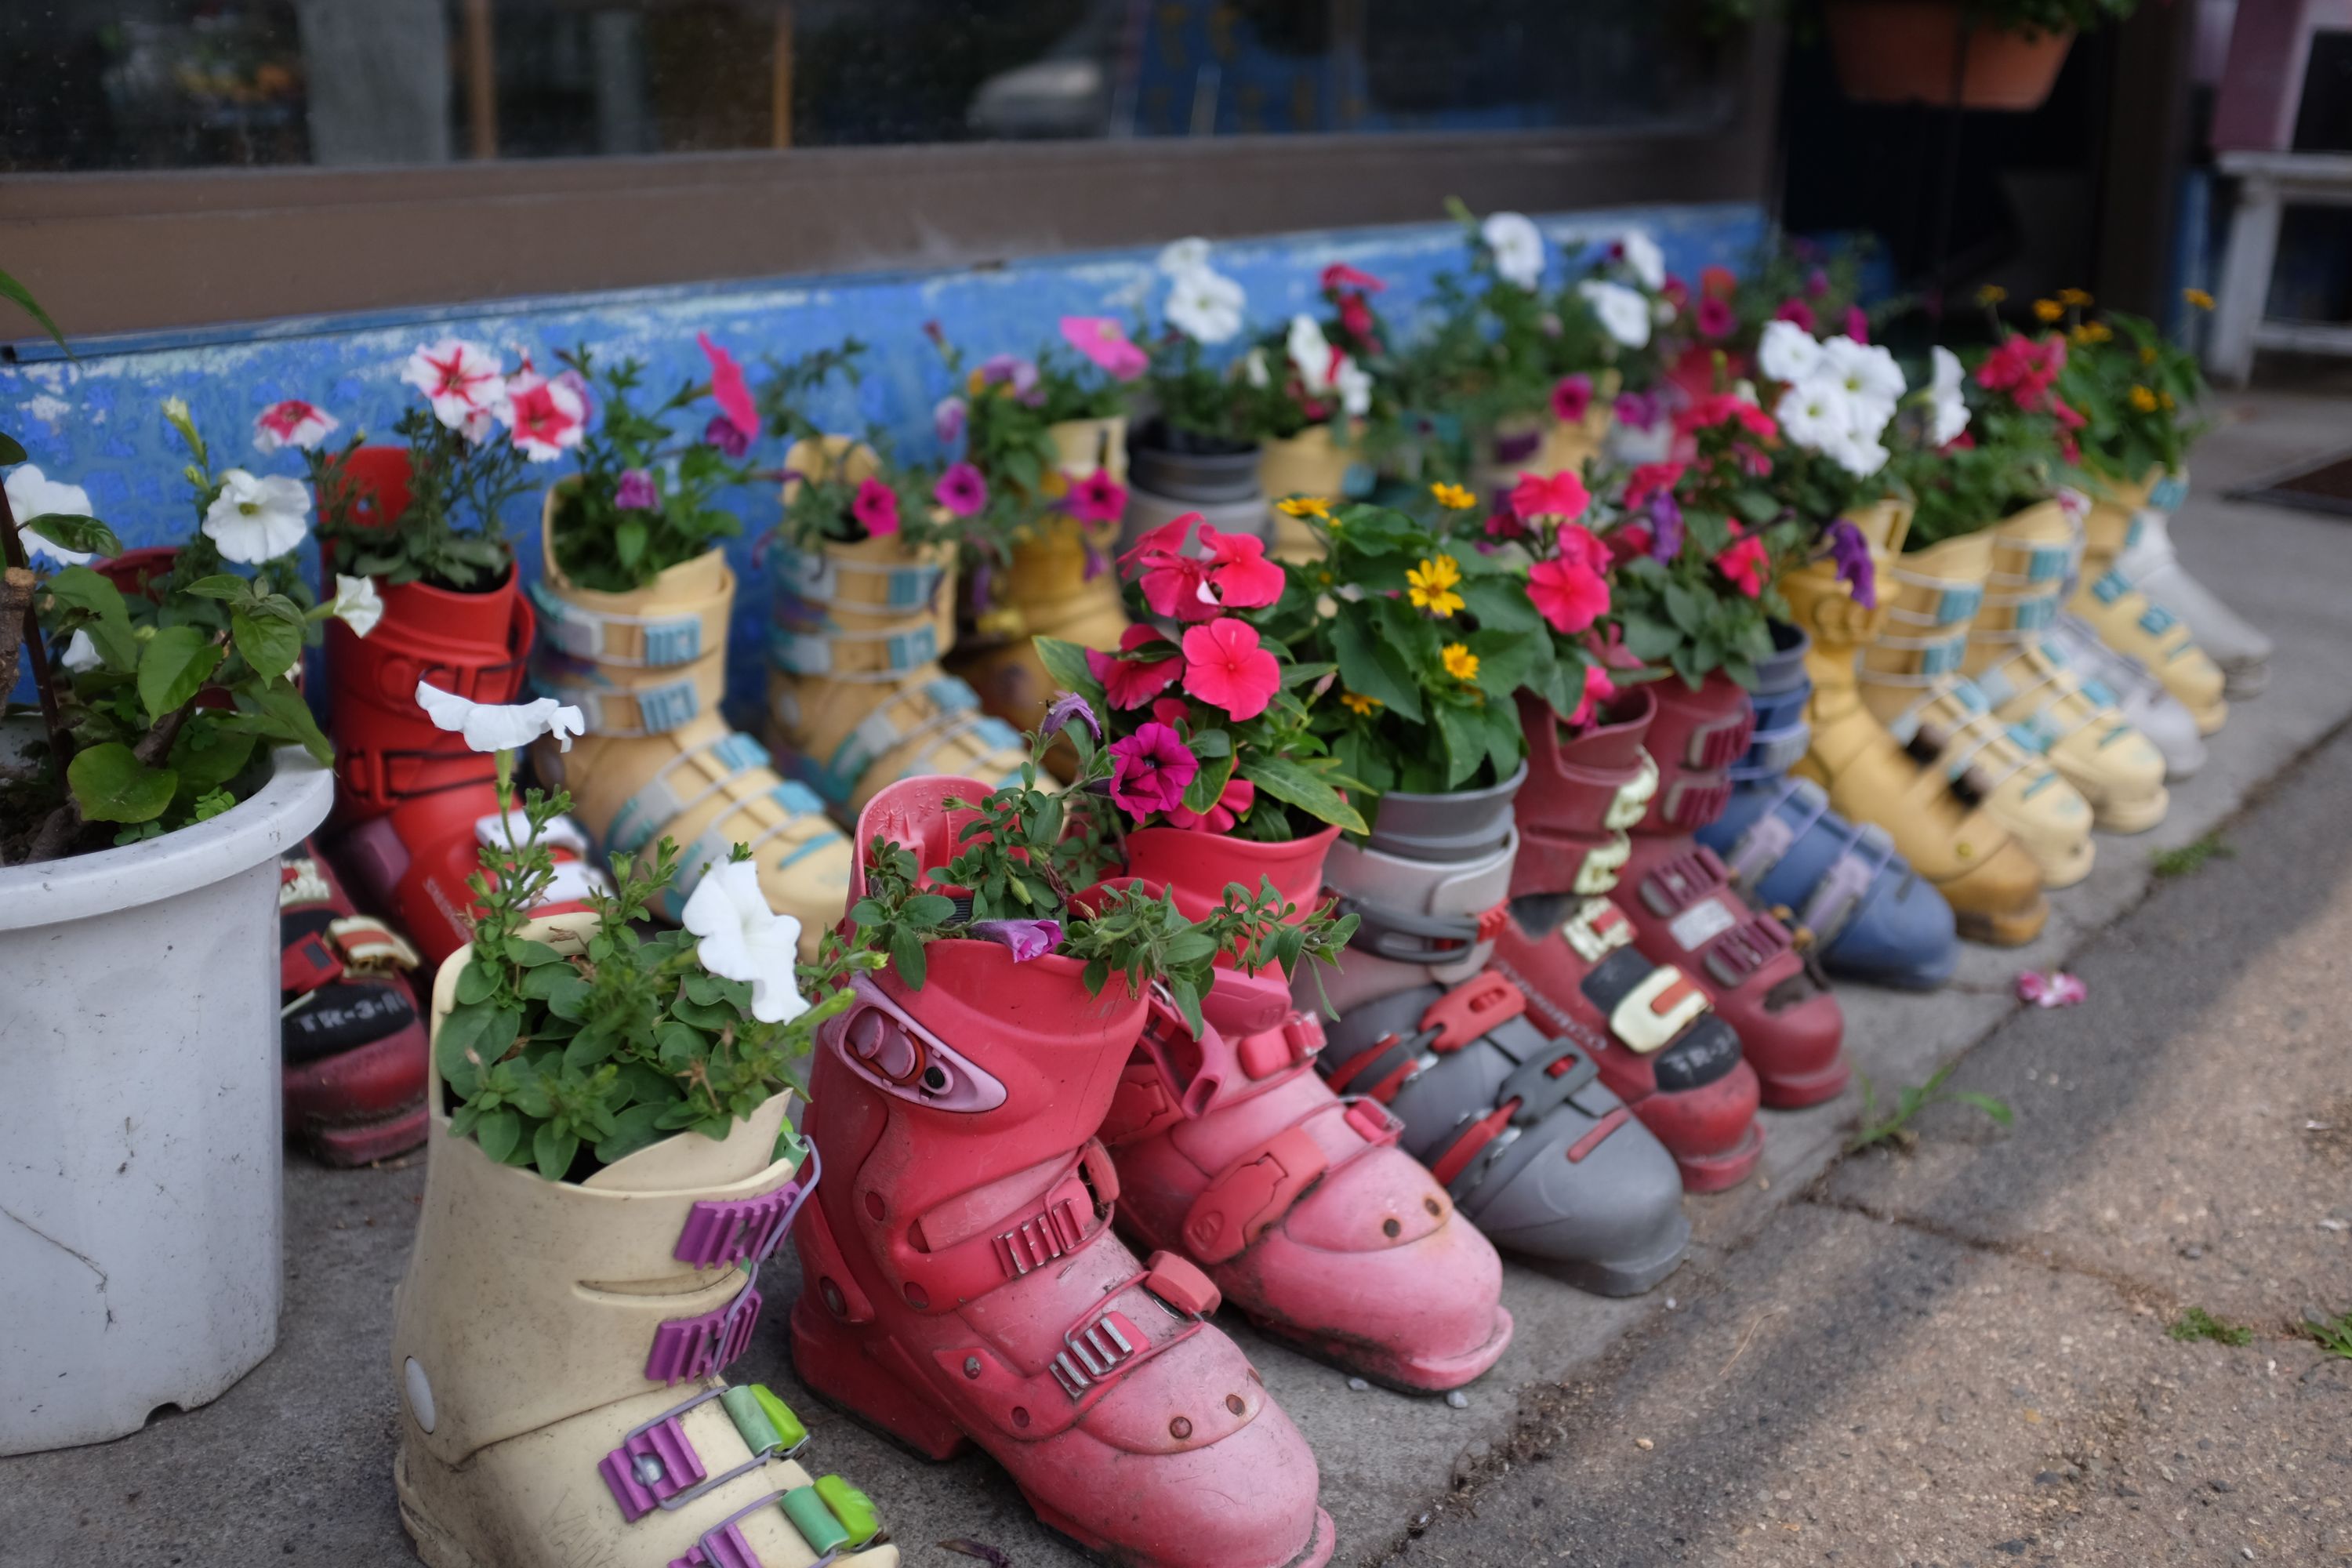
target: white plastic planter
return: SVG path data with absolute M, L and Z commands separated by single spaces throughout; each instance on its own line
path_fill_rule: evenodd
M 195 1406 L 216 1397 L 274 1348 L 282 1290 L 278 855 L 319 826 L 332 802 L 333 774 L 290 748 L 276 753 L 271 779 L 255 795 L 220 816 L 140 844 L 0 871 L 0 1455 L 108 1440 L 139 1429 L 158 1405 Z

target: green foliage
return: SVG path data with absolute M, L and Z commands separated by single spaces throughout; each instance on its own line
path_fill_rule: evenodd
M 996 355 L 981 367 L 967 369 L 966 358 L 933 321 L 923 329 L 939 352 L 955 387 L 951 395 L 964 411 L 963 458 L 978 470 L 988 487 L 987 500 L 978 512 L 951 524 L 969 561 L 1007 562 L 1012 544 L 1029 537 L 1055 507 L 1067 476 L 1057 476 L 1058 451 L 1049 431 L 1057 423 L 1107 418 L 1125 412 L 1129 390 L 1075 353 L 1049 348 L 1029 362 Z M 1035 379 L 1027 395 L 1017 393 L 1011 373 L 1015 364 L 1034 370 Z M 1112 455 L 1100 454 L 1107 467 Z
M 1845 1145 L 1849 1154 L 1885 1143 L 1907 1151 L 1917 1143 L 1917 1132 L 1908 1125 L 1918 1113 L 1935 1103 L 1954 1102 L 1973 1106 L 2003 1128 L 2013 1122 L 2013 1110 L 2005 1101 L 1979 1091 L 1946 1089 L 1945 1084 L 1959 1064 L 1957 1058 L 1938 1068 L 1924 1084 L 1901 1089 L 1892 1109 L 1880 1106 L 1869 1075 L 1857 1073 L 1864 1101 L 1858 1126 Z
M 2242 1347 L 2252 1342 L 2253 1333 L 2251 1328 L 2230 1323 L 2215 1317 L 2201 1307 L 2192 1306 L 2187 1309 L 2168 1326 L 2168 1332 L 2172 1339 L 2185 1342 L 2206 1341 L 2234 1347 Z
M 2307 1314 L 2303 1326 L 2304 1332 L 2331 1356 L 2352 1361 L 2352 1311 L 2347 1311 L 2326 1319 L 2315 1312 Z
M 892 496 L 896 528 L 883 528 L 914 547 L 951 535 L 959 522 L 935 505 L 930 491 L 937 476 L 936 468 L 901 465 L 880 427 L 869 425 L 861 439 L 825 436 L 805 405 L 834 377 L 844 377 L 854 389 L 865 345 L 852 338 L 838 348 L 820 350 L 782 365 L 769 360 L 771 374 L 756 394 L 768 428 L 792 442 L 781 531 L 798 546 L 813 550 L 827 542 L 855 542 L 872 537 L 855 510 L 862 490 L 877 483 Z
M 8 300 L 33 318 L 54 342 L 72 358 L 71 351 L 56 322 L 24 285 L 5 271 L 0 271 L 0 297 Z M 0 458 L 0 462 L 20 462 L 25 460 L 20 451 L 15 458 Z
M 527 458 L 511 440 L 476 441 L 447 426 L 424 406 L 404 410 L 394 427 L 409 450 L 409 503 L 395 518 L 364 517 L 362 491 L 341 470 L 366 437 L 356 433 L 340 452 L 313 451 L 304 455 L 319 506 L 318 533 L 328 571 L 398 584 L 420 582 L 459 592 L 497 585 L 513 561 L 513 548 L 499 520 L 506 506 L 530 488 Z
M 2234 858 L 2235 851 L 2216 830 L 2178 847 L 2155 852 L 2150 858 L 2151 869 L 2156 877 L 2170 879 L 2195 874 L 2212 859 Z
M 1209 454 L 1245 450 L 1256 442 L 1245 424 L 1232 376 L 1210 363 L 1199 342 L 1171 329 L 1153 347 L 1144 385 L 1162 438 L 1172 451 Z
M 2173 474 L 2184 466 L 2188 447 L 2205 427 L 2195 416 L 2208 392 L 2195 353 L 2167 341 L 2151 321 L 2114 311 L 2087 317 L 2088 295 L 2068 296 L 2068 356 L 2058 383 L 2059 395 L 2087 421 L 2078 437 L 2084 468 L 2099 478 L 2136 486 L 2148 479 L 2152 468 Z
M 601 369 L 585 345 L 557 357 L 588 383 L 600 416 L 578 447 L 579 476 L 561 489 L 552 519 L 556 563 L 573 584 L 596 591 L 620 593 L 646 586 L 664 571 L 700 556 L 741 531 L 740 519 L 719 504 L 719 491 L 753 480 L 755 470 L 697 437 L 673 447 L 670 421 L 709 394 L 709 383 L 687 381 L 650 411 L 639 411 L 633 398 L 642 386 L 643 363 L 630 358 Z M 621 508 L 615 494 L 625 474 L 641 470 L 652 479 L 658 500 L 654 508 Z

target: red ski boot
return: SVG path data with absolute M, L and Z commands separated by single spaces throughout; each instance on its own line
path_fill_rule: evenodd
M 1403 1125 L 1374 1100 L 1341 1100 L 1314 1070 L 1324 1033 L 1318 1018 L 1295 1009 L 1287 982 L 1277 971 L 1253 976 L 1225 968 L 1202 1005 L 1207 1031 L 1196 1040 L 1174 1008 L 1156 1000 L 1101 1133 L 1120 1173 L 1122 1229 L 1141 1246 L 1181 1253 L 1204 1268 L 1225 1298 L 1265 1331 L 1341 1368 L 1404 1392 L 1438 1393 L 1465 1384 L 1493 1366 L 1511 1340 L 1512 1318 L 1499 1304 L 1500 1258 L 1424 1167 L 1396 1145 Z M 1320 902 L 1324 859 L 1338 828 L 1293 841 L 1256 842 L 1160 826 L 1128 835 L 1129 871 L 1171 887 L 1188 919 L 1202 920 L 1233 881 L 1255 889 L 1266 877 L 1303 913 Z
M 795 1368 L 814 1391 L 933 1458 L 977 1442 L 1003 1466 L 1042 1520 L 1100 1558 L 1132 1568 L 1320 1568 L 1335 1545 L 1311 1451 L 1237 1347 L 1206 1321 L 1219 1293 L 1196 1266 L 1166 1252 L 1141 1262 L 1110 1234 L 1119 1178 L 1094 1132 L 1105 1121 L 1148 1009 L 1115 975 L 1098 997 L 1087 991 L 1078 962 L 1052 954 L 1020 963 L 998 943 L 946 938 L 929 943 L 926 984 L 910 990 L 889 970 L 855 979 L 856 1003 L 823 1026 L 814 1055 L 807 1128 L 827 1173 L 794 1231 L 805 1282 L 791 1319 Z M 947 797 L 981 798 L 988 786 L 969 779 L 928 777 L 885 785 L 860 815 L 855 841 L 895 840 L 933 868 L 950 858 L 971 811 L 949 812 Z M 865 894 L 861 864 L 850 898 Z
M 371 904 L 390 910 L 435 965 L 469 942 L 473 896 L 465 884 L 478 869 L 478 848 L 501 828 L 493 756 L 469 750 L 461 736 L 438 730 L 415 700 L 420 679 L 477 702 L 500 704 L 524 700 L 535 616 L 511 567 L 498 587 L 479 593 L 458 593 L 423 583 L 380 586 L 383 619 L 364 639 L 333 618 L 326 626 L 331 728 L 336 752 L 340 862 Z M 409 503 L 409 458 L 405 448 L 365 447 L 345 458 L 342 471 L 353 488 L 360 521 L 395 520 Z M 551 837 L 559 865 L 557 888 L 543 913 L 562 907 L 597 885 L 583 834 L 564 822 Z
M 1746 1179 L 1761 1157 L 1762 1136 L 1754 1118 L 1760 1096 L 1756 1073 L 1742 1058 L 1739 1037 L 1711 1008 L 1706 994 L 1673 964 L 1654 964 L 1633 946 L 1633 925 L 1609 898 L 1627 854 L 1627 829 L 1644 814 L 1657 785 L 1657 771 L 1642 746 L 1656 707 L 1647 687 L 1633 689 L 1585 734 L 1569 737 L 1548 705 L 1522 700 L 1530 777 L 1516 801 L 1521 840 L 1511 880 L 1509 915 L 1498 936 L 1493 965 L 1525 993 L 1531 1016 L 1543 1028 L 1583 1047 L 1613 1090 L 1674 1156 L 1687 1192 L 1721 1192 Z
M 382 922 L 358 914 L 328 863 L 309 841 L 280 856 L 282 1082 L 287 1131 L 301 1140 L 313 1157 L 331 1166 L 358 1166 L 415 1148 L 426 1140 L 427 1031 L 407 975 L 420 961 L 407 942 Z
M 1732 784 L 1728 769 L 1748 747 L 1754 716 L 1744 689 L 1717 671 L 1696 692 L 1673 677 L 1652 684 L 1657 705 L 1646 747 L 1660 769 L 1660 788 L 1646 816 L 1633 826 L 1616 904 L 1632 921 L 1634 944 L 1652 960 L 1683 966 L 1737 1034 L 1760 1082 L 1762 1104 L 1772 1109 L 1798 1109 L 1834 1098 L 1846 1086 L 1851 1071 L 1843 1053 L 1843 1011 L 1777 918 L 1751 905 L 1737 889 L 1721 859 L 1694 838 L 1694 830 L 1715 821 L 1728 804 Z

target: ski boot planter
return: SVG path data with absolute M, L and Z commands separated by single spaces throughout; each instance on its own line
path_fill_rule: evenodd
M 759 742 L 732 730 L 719 712 L 735 578 L 719 548 L 667 568 L 642 588 L 615 594 L 583 589 L 568 579 L 557 559 L 562 489 L 550 492 L 542 528 L 543 577 L 535 587 L 541 633 L 532 671 L 538 689 L 582 710 L 586 731 L 567 754 L 548 740 L 532 752 L 541 780 L 571 791 L 578 815 L 609 854 L 635 854 L 667 837 L 681 846 L 680 874 L 665 894 L 661 912 L 675 921 L 707 866 L 726 861 L 734 844 L 747 845 L 759 865 L 761 888 L 772 906 L 802 921 L 804 950 L 813 953 L 816 934 L 835 918 L 847 887 L 851 848 L 807 787 L 778 776 Z
M 1572 422 L 1550 414 L 1507 422 L 1493 431 L 1478 447 L 1472 463 L 1469 487 L 1482 502 L 1499 505 L 1523 474 L 1583 476 L 1586 463 L 1601 457 L 1609 429 L 1612 392 L 1593 395 L 1584 413 Z M 1614 372 L 1604 377 L 1613 390 Z
M 1155 422 L 1139 427 L 1130 438 L 1129 452 L 1132 479 L 1119 540 L 1121 553 L 1132 548 L 1138 540 L 1189 513 L 1200 513 L 1205 524 L 1226 533 L 1269 537 L 1267 495 L 1259 488 L 1260 447 L 1174 430 Z
M 1329 423 L 1311 426 L 1294 437 L 1264 442 L 1258 466 L 1259 488 L 1271 503 L 1269 556 L 1276 560 L 1302 563 L 1322 559 L 1321 542 L 1304 519 L 1283 508 L 1283 501 L 1303 500 L 1336 502 L 1349 492 L 1349 480 L 1357 458 L 1334 441 Z
M 1493 969 L 1519 988 L 1536 1024 L 1582 1047 L 1598 1068 L 1603 1085 L 1619 1096 L 1674 1157 L 1686 1192 L 1722 1192 L 1745 1181 L 1761 1157 L 1763 1134 L 1754 1120 L 1761 1097 L 1755 1070 L 1743 1059 L 1739 1039 L 1699 987 L 1674 964 L 1653 964 L 1633 944 L 1633 927 L 1610 897 L 1630 848 L 1626 830 L 1643 816 L 1657 788 L 1657 769 L 1642 745 L 1656 707 L 1648 687 L 1633 689 L 1580 735 L 1567 737 L 1550 709 L 1523 695 L 1519 708 L 1528 742 L 1529 781 L 1515 805 L 1521 838 L 1511 877 L 1508 917 L 1497 933 Z
M 1402 1128 L 1376 1103 L 1341 1100 L 1313 1069 L 1324 1030 L 1316 1015 L 1297 1010 L 1279 973 L 1254 975 L 1223 968 L 1203 1006 L 1209 1030 L 1196 1039 L 1174 1009 L 1155 1001 L 1101 1133 L 1119 1173 L 1122 1228 L 1146 1248 L 1181 1254 L 1203 1268 L 1224 1298 L 1264 1331 L 1340 1368 L 1407 1393 L 1443 1393 L 1484 1374 L 1509 1344 L 1513 1320 L 1499 1305 L 1500 1259 L 1426 1170 L 1396 1145 Z M 1302 911 L 1320 901 L 1324 859 L 1339 829 L 1271 844 L 1162 826 L 1128 834 L 1128 873 L 1171 888 L 1186 917 L 1198 920 L 1232 881 L 1255 889 L 1265 877 Z
M 1970 625 L 1965 669 L 2002 721 L 2032 732 L 2051 763 L 2089 803 L 2097 827 L 2124 835 L 2146 831 L 2161 820 L 2168 805 L 2163 754 L 2132 728 L 2105 688 L 2086 686 L 2062 646 L 2051 638 L 2074 553 L 2073 529 L 2063 504 L 2054 499 L 2023 510 L 1986 532 L 1990 560 L 1982 606 Z
M 974 1441 L 1003 1466 L 1042 1521 L 1103 1559 L 1144 1568 L 1321 1568 L 1335 1544 L 1311 1452 L 1237 1347 L 1207 1321 L 1220 1293 L 1198 1267 L 1170 1252 L 1139 1260 L 1111 1234 L 1119 1174 L 1095 1135 L 1110 1111 L 1149 1009 L 1114 973 L 1098 996 L 1084 986 L 1080 962 L 1049 952 L 1018 963 L 1008 946 L 967 937 L 929 942 L 925 985 L 913 990 L 890 970 L 856 976 L 850 1007 L 822 1027 L 814 1061 L 807 1130 L 828 1173 L 796 1230 L 804 1285 L 791 1319 L 795 1368 L 817 1393 L 930 1458 L 945 1459 Z M 880 791 L 857 819 L 857 841 L 892 840 L 934 868 L 955 855 L 969 812 L 949 812 L 944 800 L 987 794 L 973 779 L 903 780 Z M 862 864 L 852 898 L 867 892 Z
M 983 714 L 974 690 L 940 668 L 954 633 L 954 575 L 950 548 L 944 544 L 910 547 L 893 533 L 804 549 L 778 533 L 766 541 L 766 563 L 774 591 L 770 689 L 771 737 L 793 771 L 836 815 L 858 813 L 880 788 L 901 778 L 927 774 L 972 775 L 1001 784 L 1017 777 L 1024 754 L 1019 736 L 1003 721 Z M 870 452 L 841 437 L 796 445 L 785 464 L 794 473 L 815 474 L 836 468 L 854 479 L 873 461 Z
M 1695 833 L 1699 842 L 1717 855 L 1741 890 L 1786 922 L 1831 975 L 1916 991 L 1932 989 L 1948 981 L 1958 958 L 1953 910 L 1944 899 L 1902 860 L 1885 829 L 1850 823 L 1832 810 L 1821 784 L 1788 773 L 1811 748 L 1806 715 L 1813 689 L 1806 671 L 1810 640 L 1794 626 L 1775 623 L 1776 655 L 1758 665 L 1758 686 L 1749 700 L 1757 719 L 1747 754 L 1728 768 L 1732 788 L 1724 814 Z
M 2273 641 L 2210 591 L 2180 564 L 2169 537 L 2169 517 L 2187 498 L 2187 477 L 2185 473 L 2165 476 L 2155 482 L 2146 503 L 2135 512 L 2111 569 L 2151 601 L 2186 625 L 2198 647 L 2224 672 L 2226 696 L 2248 699 L 2260 693 L 2267 684 Z
M 1303 1006 L 1318 1005 L 1318 981 L 1336 1011 L 1317 1068 L 1339 1094 L 1380 1101 L 1405 1122 L 1404 1147 L 1425 1163 L 1467 1215 L 1499 1247 L 1538 1261 L 1578 1286 L 1603 1295 L 1639 1295 L 1664 1279 L 1682 1260 L 1690 1231 L 1680 1205 L 1682 1184 L 1673 1157 L 1601 1081 L 1591 1053 L 1544 1032 L 1519 987 L 1489 967 L 1519 844 L 1510 808 L 1526 770 L 1499 786 L 1449 795 L 1386 795 L 1367 845 L 1334 844 L 1326 865 L 1326 885 L 1360 921 L 1336 976 L 1300 977 L 1293 992 Z
M 2211 735 L 2227 721 L 2226 678 L 2219 665 L 2201 648 L 2191 628 L 2170 609 L 2152 599 L 2124 568 L 2123 559 L 2132 544 L 2151 486 L 2108 481 L 2111 496 L 2094 500 L 2085 522 L 2085 541 L 2079 582 L 2066 607 L 2094 628 L 2109 647 L 2146 667 L 2195 718 L 2200 735 Z
M 286 1126 L 318 1161 L 331 1166 L 359 1166 L 413 1149 L 426 1137 L 425 1097 L 429 1073 L 427 1033 L 407 976 L 422 961 L 404 938 L 379 921 L 359 915 L 331 867 L 310 841 L 280 856 L 281 879 L 278 900 L 281 932 L 281 1051 Z
M 2109 647 L 2088 624 L 2071 613 L 2062 612 L 2052 626 L 2051 638 L 2084 679 L 2116 700 L 2116 710 L 2164 757 L 2167 783 L 2186 780 L 2202 766 L 2208 753 L 2195 718 L 2144 666 Z
M 403 1522 L 430 1568 L 571 1568 L 589 1561 L 622 1568 L 807 1568 L 835 1562 L 893 1568 L 899 1553 L 882 1540 L 873 1504 L 839 1476 L 813 1477 L 798 1459 L 809 1439 L 800 1418 L 762 1385 L 729 1385 L 719 1373 L 747 1346 L 762 1304 L 756 1279 L 816 1182 L 818 1163 L 785 1124 L 790 1092 L 778 1092 L 718 1140 L 691 1130 L 669 1135 L 573 1182 L 495 1160 L 474 1137 L 456 1135 L 437 1079 L 431 1105 L 427 1178 L 414 1249 L 395 1298 L 391 1373 L 401 1400 L 395 1479 Z M 567 960 L 586 951 L 595 917 L 571 914 L 525 926 L 521 934 Z M 471 952 L 443 963 L 432 1004 L 436 1043 L 447 1026 Z
M 1011 545 L 1011 561 L 988 587 L 978 617 L 983 644 L 973 650 L 959 647 L 949 667 L 976 690 L 985 712 L 1024 732 L 1036 729 L 1056 688 L 1034 652 L 1034 637 L 1046 634 L 1089 648 L 1114 649 L 1129 625 L 1111 563 L 1127 498 L 1126 420 L 1114 417 L 1058 422 L 1047 428 L 1062 488 L 1059 509 L 1042 513 L 1025 536 Z
M 2005 724 L 1992 713 L 1990 700 L 1962 672 L 1971 624 L 1980 610 L 1991 560 L 1992 537 L 1982 531 L 1952 536 L 1927 549 L 1906 553 L 1876 580 L 1878 595 L 1891 606 L 1890 627 L 1862 653 L 1861 681 L 1865 699 L 1898 742 L 1934 757 L 1951 777 L 1969 776 L 1972 790 L 2042 867 L 2045 887 L 2070 887 L 2088 875 L 2093 862 L 2092 816 L 2087 801 L 2035 749 L 2041 736 L 2024 726 Z
M 461 735 L 437 727 L 417 700 L 420 681 L 473 702 L 499 705 L 524 700 L 537 619 L 511 564 L 489 589 L 463 593 L 422 581 L 380 586 L 383 617 L 364 639 L 338 620 L 329 622 L 326 637 L 330 731 L 336 748 L 337 817 L 343 827 L 335 856 L 371 906 L 390 910 L 429 963 L 436 964 L 467 944 L 476 900 L 466 885 L 478 868 L 478 854 L 502 828 L 490 757 L 469 750 Z M 359 525 L 388 526 L 409 507 L 411 469 L 406 448 L 367 447 L 342 460 Z M 562 866 L 551 902 L 572 903 L 601 884 L 584 832 L 561 818 L 549 832 Z
M 1778 584 L 1811 642 L 1805 663 L 1813 689 L 1806 709 L 1810 746 L 1792 772 L 1825 788 L 1832 807 L 1851 822 L 1872 824 L 1888 835 L 1899 855 L 1946 899 L 1962 936 L 2000 945 L 2021 945 L 2039 933 L 2049 916 L 2040 866 L 1983 805 L 1990 788 L 1983 770 L 1966 760 L 1948 772 L 1936 749 L 1923 745 L 1916 751 L 1892 736 L 1865 700 L 1858 678 L 1857 658 L 1882 636 L 1894 609 L 1892 591 L 1882 587 L 1874 607 L 1860 605 L 1831 563 L 1823 560 L 1786 574 Z M 1876 584 L 1886 584 L 1909 520 L 1908 509 L 1887 502 L 1854 516 L 1868 543 Z
M 1738 1037 L 1768 1108 L 1798 1109 L 1835 1098 L 1851 1076 L 1842 1050 L 1843 1013 L 1779 921 L 1741 897 L 1726 865 L 1694 835 L 1723 814 L 1732 793 L 1731 767 L 1748 750 L 1754 717 L 1745 690 L 1718 670 L 1696 691 L 1675 678 L 1652 683 L 1656 707 L 1645 745 L 1658 770 L 1658 792 L 1631 833 L 1616 904 L 1632 926 L 1633 941 L 1651 961 L 1680 966 Z

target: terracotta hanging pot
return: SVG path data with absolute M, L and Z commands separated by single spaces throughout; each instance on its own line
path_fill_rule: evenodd
M 2025 112 L 2040 107 L 2048 99 L 2074 37 L 2073 29 L 2012 31 L 1965 20 L 1959 0 L 1825 0 L 1826 28 L 1840 87 L 1850 99 L 1865 103 L 1923 103 L 1945 107 L 1952 102 L 1958 52 L 1965 37 L 1967 52 L 1958 100 L 1960 108 Z

